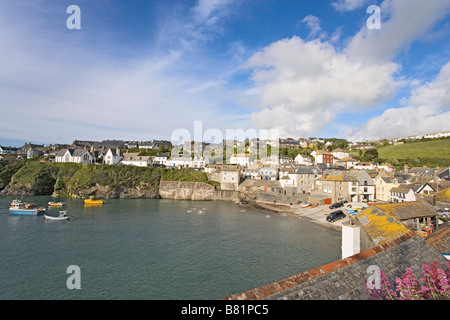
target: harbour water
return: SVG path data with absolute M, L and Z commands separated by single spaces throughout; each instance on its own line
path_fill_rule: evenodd
M 55 199 L 48 197 L 22 197 L 23 201 L 46 205 L 48 201 L 64 201 L 71 219 L 66 221 L 50 221 L 41 216 L 20 216 L 10 215 L 8 208 L 14 197 L 0 196 L 0 299 L 115 299 L 180 300 L 219 299 L 229 295 L 262 286 L 339 259 L 341 255 L 341 232 L 290 216 L 253 209 L 228 202 L 200 202 L 150 199 L 112 199 L 100 206 L 85 206 L 81 200 Z M 73 273 L 67 273 L 67 268 L 72 265 L 79 266 L 80 289 L 69 289 L 66 282 Z M 57 214 L 60 209 L 46 207 L 49 214 Z

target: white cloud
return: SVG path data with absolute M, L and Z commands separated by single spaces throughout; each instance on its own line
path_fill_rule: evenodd
M 306 24 L 311 30 L 309 36 L 309 37 L 314 38 L 318 35 L 321 30 L 319 18 L 313 15 L 307 15 L 301 22 Z
M 381 16 L 382 18 L 381 29 L 370 30 L 364 26 L 351 40 L 346 51 L 349 56 L 366 61 L 390 61 L 395 58 L 397 54 L 403 50 L 408 50 L 411 44 L 419 39 L 434 26 L 436 22 L 444 18 L 450 11 L 450 1 L 444 0 L 431 0 L 427 1 L 417 0 L 410 0 L 406 1 L 396 0 L 385 0 L 381 5 Z
M 348 40 L 343 50 L 338 50 L 331 44 L 340 36 L 339 32 L 331 36 L 329 43 L 324 38 L 308 41 L 295 37 L 274 42 L 252 56 L 247 66 L 253 70 L 254 92 L 259 92 L 254 98 L 253 105 L 258 105 L 260 109 L 252 114 L 251 121 L 256 127 L 268 128 L 277 127 L 284 136 L 307 136 L 319 134 L 339 115 L 343 113 L 362 112 L 380 107 L 395 96 L 399 88 L 406 85 L 407 81 L 398 74 L 403 68 L 395 59 L 402 50 L 407 50 L 412 43 L 418 40 L 449 12 L 450 2 L 434 0 L 427 2 L 416 0 L 407 1 L 395 0 L 385 0 L 381 5 L 381 12 L 383 19 L 381 30 L 368 30 L 365 24 L 357 34 Z M 376 131 L 370 127 L 395 114 L 399 115 L 391 123 L 396 121 L 406 130 L 411 124 L 407 117 L 402 116 L 402 112 L 407 110 L 393 108 L 381 116 L 360 127 L 355 132 L 351 127 L 341 133 L 353 134 L 357 132 L 361 138 L 366 129 L 368 136 Z M 431 119 L 432 114 L 439 125 L 448 119 L 448 114 L 437 107 L 430 106 L 413 109 L 425 119 Z M 335 3 L 336 9 L 351 10 L 362 6 L 367 1 L 339 1 Z M 310 17 L 304 21 L 309 23 L 313 31 L 319 32 L 318 20 Z M 390 129 L 382 130 L 378 134 L 389 134 Z M 413 93 L 411 100 L 416 99 Z
M 431 133 L 450 130 L 450 61 L 441 70 L 435 80 L 426 83 L 418 86 L 413 89 L 410 97 L 403 102 L 405 106 L 398 108 L 392 108 L 387 110 L 381 115 L 371 119 L 359 127 L 354 129 L 348 128 L 342 132 L 352 138 L 350 139 L 356 141 L 368 139 L 403 137 L 410 135 Z
M 336 115 L 346 110 L 358 109 L 362 108 L 369 109 L 381 102 L 392 97 L 398 84 L 393 77 L 399 66 L 393 63 L 375 64 L 364 64 L 354 61 L 345 55 L 336 51 L 330 43 L 317 40 L 306 42 L 297 36 L 275 42 L 254 55 L 248 60 L 248 67 L 254 70 L 253 79 L 260 93 L 258 102 L 260 107 L 264 109 L 253 114 L 251 120 L 255 126 L 264 128 L 277 127 L 283 135 L 305 136 L 318 133 L 334 119 Z
M 226 116 L 223 109 L 232 99 L 234 93 L 222 85 L 221 76 L 229 71 L 230 65 L 209 60 L 202 55 L 177 47 L 172 50 L 165 45 L 166 53 L 156 50 L 144 57 L 116 57 L 108 51 L 95 51 L 75 39 L 83 39 L 83 26 L 80 32 L 66 30 L 65 25 L 57 32 L 53 32 L 32 18 L 35 16 L 46 17 L 44 12 L 29 13 L 26 7 L 8 16 L 4 10 L 0 20 L 0 30 L 9 30 L 0 34 L 0 95 L 2 99 L 0 106 L 0 138 L 51 143 L 56 142 L 70 142 L 74 139 L 137 139 L 170 138 L 172 131 L 178 128 L 192 129 L 195 120 L 203 120 L 205 129 L 212 127 L 222 129 L 243 125 L 243 120 L 236 117 L 237 111 L 227 110 Z M 208 70 L 208 77 L 204 76 L 204 70 Z
M 217 21 L 218 17 L 224 14 L 227 10 L 230 4 L 236 0 L 198 0 L 198 3 L 194 7 L 190 8 L 194 15 L 195 20 L 200 23 L 204 23 L 209 25 L 213 24 Z
M 365 5 L 369 3 L 369 0 L 339 0 L 331 4 L 336 10 L 341 11 L 352 11 L 361 8 Z

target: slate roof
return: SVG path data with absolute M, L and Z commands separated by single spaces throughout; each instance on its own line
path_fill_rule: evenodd
M 417 218 L 422 217 L 436 217 L 437 213 L 436 209 L 430 204 L 424 201 L 415 201 L 411 202 L 405 202 L 382 204 L 377 204 L 368 208 L 376 208 L 381 211 L 385 213 L 395 217 L 400 220 L 404 220 Z M 366 208 L 363 212 L 367 210 Z
M 422 276 L 420 272 L 423 263 L 429 263 L 437 261 L 443 269 L 447 260 L 432 246 L 428 244 L 421 238 L 411 231 L 403 236 L 383 244 L 374 247 L 352 256 L 306 271 L 280 281 L 223 298 L 223 300 L 338 300 L 368 299 L 365 293 L 365 284 L 369 275 L 367 271 L 369 266 L 377 265 L 383 271 L 391 284 L 395 285 L 395 279 L 405 273 L 406 267 L 412 268 L 418 278 Z
M 439 225 L 438 229 L 434 231 L 426 238 L 426 242 L 431 245 L 435 248 L 442 253 L 450 253 L 450 221 L 447 221 L 440 225 Z

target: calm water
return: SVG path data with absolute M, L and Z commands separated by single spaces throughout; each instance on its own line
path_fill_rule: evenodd
M 12 197 L 0 196 L 0 299 L 216 299 L 271 283 L 341 258 L 341 236 L 340 232 L 298 219 L 268 212 L 249 209 L 229 202 L 200 202 L 140 199 L 124 200 L 114 199 L 101 206 L 85 207 L 81 200 L 59 199 L 67 203 L 66 209 L 72 218 L 67 221 L 50 221 L 41 216 L 10 216 L 8 209 Z M 81 271 L 81 289 L 69 290 L 65 284 L 71 274 L 65 273 L 69 265 L 78 265 Z M 49 197 L 23 197 L 22 200 L 44 205 L 53 199 Z M 47 212 L 57 214 L 60 209 L 49 208 Z

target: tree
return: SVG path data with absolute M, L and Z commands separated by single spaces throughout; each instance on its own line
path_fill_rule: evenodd
M 378 153 L 377 149 L 373 148 L 374 149 L 369 149 L 365 151 L 364 156 L 364 160 L 367 161 L 374 161 L 375 158 L 378 158 Z

